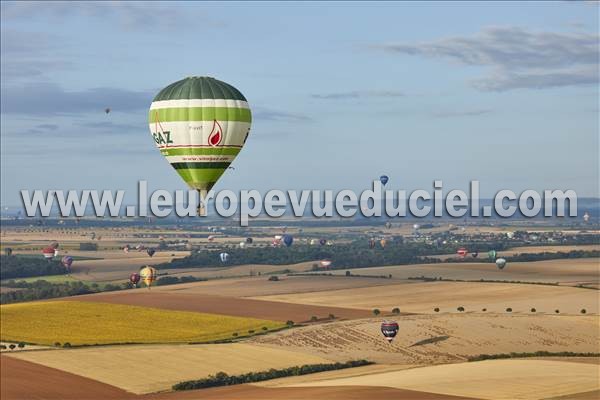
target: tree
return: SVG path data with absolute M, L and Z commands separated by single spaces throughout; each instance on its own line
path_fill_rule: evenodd
M 253 330 L 248 330 L 249 335 L 250 334 L 254 334 L 256 332 Z
M 373 311 L 372 311 L 375 316 L 381 315 L 379 314 L 381 313 L 379 309 L 373 309 Z
M 16 346 L 14 345 L 16 344 L 10 344 L 9 347 L 10 350 L 14 350 Z
M 289 327 L 293 326 L 294 324 L 295 323 L 291 320 L 287 320 L 289 321 L 286 321 L 286 325 Z
M 19 342 L 17 346 L 19 347 L 17 348 L 21 348 L 21 349 L 25 347 L 25 343 L 23 342 Z
M 278 276 L 274 275 L 270 276 L 268 280 L 271 281 L 279 281 L 279 280 Z
M 556 309 L 555 312 L 557 314 L 561 313 L 560 312 L 559 309 Z
M 239 335 L 238 332 L 234 332 L 232 335 L 233 337 L 237 337 Z
M 330 318 L 328 319 L 333 319 L 331 320 L 335 319 L 335 315 L 331 313 L 330 313 L 328 317 Z
M 533 313 L 537 312 L 536 311 L 536 308 L 531 308 L 530 312 L 531 311 Z
M 61 343 L 60 342 L 56 342 L 55 341 L 54 346 L 59 347 L 61 346 Z
M 439 312 L 441 310 L 437 307 L 435 308 L 434 309 L 435 312 Z
M 349 277 L 350 275 L 351 277 L 351 271 L 346 270 L 348 271 L 345 272 L 345 276 Z
M 3 344 L 1 344 L 0 347 L 1 350 L 6 350 L 7 348 L 7 346 Z
M 482 312 L 486 312 L 487 310 L 488 309 L 484 308 L 483 307 Z
M 581 314 L 586 314 L 586 309 L 581 309 L 580 313 L 581 311 Z
M 512 312 L 512 308 L 508 307 L 510 308 L 506 308 L 506 312 Z
M 465 308 L 461 306 L 456 309 L 460 312 L 464 312 L 465 310 Z
M 264 325 L 261 329 L 264 331 L 267 331 L 269 329 L 265 326 Z
M 310 320 L 313 322 L 317 321 L 318 320 L 317 316 L 312 316 Z
M 70 342 L 66 342 L 63 344 L 63 348 L 70 348 L 71 346 Z
M 397 307 L 396 307 L 392 309 L 392 313 L 398 315 L 400 314 L 400 309 Z

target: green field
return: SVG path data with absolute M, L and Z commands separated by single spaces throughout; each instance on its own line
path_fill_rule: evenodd
M 235 331 L 241 336 L 248 335 L 248 331 L 263 332 L 263 327 L 272 330 L 284 327 L 283 323 L 273 321 L 190 312 L 165 310 L 146 307 L 100 303 L 69 301 L 54 301 L 50 302 L 23 303 L 0 306 L 0 340 L 7 341 L 49 345 L 68 342 L 72 345 L 114 344 L 125 343 L 164 343 L 187 342 L 207 342 L 231 338 Z

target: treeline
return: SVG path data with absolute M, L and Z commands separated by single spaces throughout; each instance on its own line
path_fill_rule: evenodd
M 408 277 L 407 280 L 420 280 L 426 282 L 442 281 L 447 282 L 460 282 L 483 283 L 500 283 L 519 284 L 538 285 L 555 286 L 559 286 L 559 282 L 541 282 L 529 281 L 507 280 L 502 280 L 482 279 L 484 278 L 474 280 L 454 279 L 439 277 L 433 277 L 419 276 L 417 277 Z
M 326 371 L 343 369 L 369 365 L 374 363 L 366 360 L 356 360 L 342 363 L 320 364 L 311 364 L 281 369 L 271 369 L 267 371 L 255 372 L 231 376 L 224 372 L 220 372 L 215 375 L 211 375 L 207 378 L 198 380 L 186 381 L 173 385 L 172 389 L 178 391 L 199 389 L 219 386 L 223 386 L 250 383 L 291 376 L 297 376 Z
M 25 257 L 21 257 L 13 255 L 9 256 L 5 255 L 0 255 L 0 279 L 5 280 L 3 279 L 23 278 L 50 275 L 59 275 L 65 273 L 65 269 L 58 260 L 48 260 L 41 258 Z
M 580 353 L 567 351 L 559 352 L 539 351 L 534 352 L 518 353 L 517 352 L 494 354 L 483 354 L 471 357 L 468 358 L 468 361 L 479 361 L 495 359 L 523 358 L 534 357 L 600 357 L 600 353 Z
M 70 282 L 53 283 L 43 280 L 38 280 L 34 282 L 18 281 L 11 280 L 4 282 L 2 286 L 21 289 L 19 290 L 5 292 L 0 294 L 0 303 L 4 304 L 73 296 L 128 289 L 133 288 L 127 281 L 120 284 L 106 284 L 100 285 L 94 282 L 90 283 L 78 281 Z M 199 281 L 206 279 L 189 276 L 176 277 L 170 276 L 165 276 L 158 279 L 155 283 L 156 286 Z
M 574 250 L 567 252 L 552 252 L 530 253 L 522 253 L 510 256 L 501 257 L 510 262 L 527 262 L 542 261 L 560 259 L 596 258 L 600 256 L 600 251 L 596 250 Z M 474 258 L 468 256 L 464 258 L 449 258 L 444 261 L 450 263 L 463 262 L 483 262 L 488 261 L 486 254 L 483 258 Z

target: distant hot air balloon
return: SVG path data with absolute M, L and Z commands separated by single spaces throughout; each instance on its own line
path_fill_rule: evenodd
M 152 267 L 148 266 L 144 266 L 146 267 L 141 268 L 139 272 L 140 278 L 145 284 L 149 289 L 150 287 L 155 280 L 156 282 L 157 274 L 156 269 Z
M 392 225 L 391 222 L 387 222 L 385 225 L 387 229 L 391 229 Z
M 42 250 L 42 253 L 45 259 L 50 260 L 55 257 L 55 249 L 52 247 L 48 246 Z
M 239 247 L 242 249 L 245 248 L 246 244 L 246 243 L 247 242 L 243 241 L 239 243 Z
M 488 256 L 488 259 L 492 261 L 495 261 L 497 256 L 497 254 L 496 250 L 491 250 L 487 252 Z
M 130 249 L 130 247 L 128 244 L 123 247 L 123 251 L 126 253 L 128 253 Z
M 381 176 L 380 177 L 380 182 L 385 186 L 389 180 L 389 177 L 387 175 L 383 175 Z
M 57 249 L 59 247 L 59 243 L 55 241 L 51 243 L 50 246 L 51 247 L 54 249 Z
M 207 238 L 207 239 L 209 242 L 213 242 L 215 238 L 213 235 L 209 235 Z
M 326 269 L 330 267 L 332 263 L 332 261 L 328 260 L 322 260 L 321 259 L 320 264 L 321 267 Z
M 7 247 L 4 251 L 6 256 L 10 257 L 11 256 L 13 252 L 12 248 Z
M 322 246 L 327 244 L 327 240 L 325 239 L 320 239 L 319 242 L 320 245 Z
M 386 239 L 381 239 L 380 242 L 380 246 L 383 248 L 381 249 L 385 249 L 385 248 L 387 241 Z
M 497 258 L 495 262 L 497 267 L 501 270 L 505 267 L 507 263 L 506 259 L 502 258 Z
M 589 222 L 590 216 L 587 211 L 586 213 L 585 211 L 585 214 L 583 216 L 584 222 L 587 223 Z
M 391 343 L 394 339 L 398 332 L 399 328 L 399 326 L 397 322 L 393 321 L 384 321 L 381 325 L 381 331 L 387 341 Z
M 249 237 L 247 238 L 246 239 L 246 243 L 248 244 L 252 244 L 253 242 L 253 238 Z
M 420 229 L 420 225 L 418 224 L 414 224 L 413 226 L 413 230 L 416 231 L 418 231 Z
M 462 247 L 457 250 L 457 255 L 462 258 L 464 258 L 468 252 L 468 250 L 466 248 Z
M 471 253 L 471 255 L 473 258 L 477 258 L 479 253 L 477 252 L 479 251 L 475 251 Z
M 149 111 L 149 126 L 150 132 L 160 152 L 188 185 L 199 192 L 201 197 L 205 197 L 236 157 L 244 145 L 249 134 L 251 123 L 251 113 L 246 98 L 234 87 L 226 83 L 210 77 L 194 77 L 186 78 L 171 84 L 163 89 L 155 96 Z M 199 215 L 205 215 L 205 206 L 201 203 L 198 209 Z
M 68 256 L 64 256 L 61 261 L 62 265 L 65 267 L 68 272 L 70 272 L 72 263 L 73 263 L 73 257 L 66 255 Z
M 155 255 L 156 250 L 153 248 L 148 248 L 147 251 L 147 253 L 149 257 L 153 257 L 154 253 Z
M 111 110 L 110 108 L 105 108 L 105 110 L 104 110 L 106 114 L 109 114 Z
M 287 246 L 285 247 L 290 247 L 292 245 L 293 241 L 293 236 L 287 234 L 283 236 L 283 243 Z
M 219 256 L 222 263 L 227 263 L 229 261 L 230 257 L 231 256 L 227 253 L 223 252 L 222 254 L 221 252 Z
M 370 240 L 369 238 L 369 248 L 371 249 L 375 248 L 376 243 L 375 239 L 371 238 Z
M 130 283 L 134 286 L 137 287 L 137 285 L 139 282 L 141 278 L 139 273 L 132 273 L 129 278 Z

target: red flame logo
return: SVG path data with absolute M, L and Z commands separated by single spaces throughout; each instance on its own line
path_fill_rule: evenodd
M 212 146 L 217 146 L 219 145 L 221 141 L 223 136 L 222 132 L 222 128 L 220 124 L 218 123 L 216 119 L 215 118 L 212 129 L 208 139 L 208 143 Z

